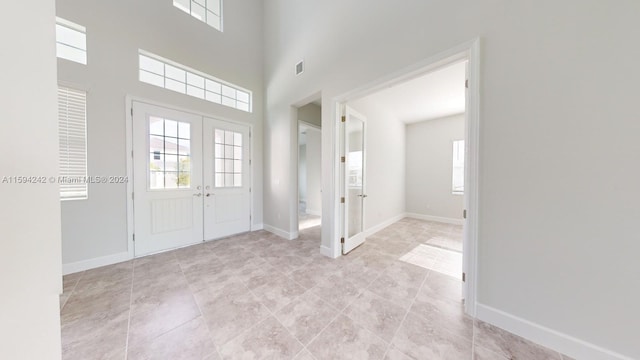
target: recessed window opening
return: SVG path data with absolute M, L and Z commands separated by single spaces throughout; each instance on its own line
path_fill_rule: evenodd
M 86 28 L 82 26 L 58 17 L 56 19 L 56 53 L 57 57 L 86 65 L 87 61 L 86 32 Z
M 220 31 L 222 31 L 222 0 L 174 0 L 173 5 L 177 8 L 185 12 L 195 18 L 203 22 Z
M 139 80 L 143 82 L 187 95 L 247 112 L 252 112 L 252 92 L 240 87 L 216 78 L 212 76 L 145 51 L 140 50 L 139 55 Z
M 66 87 L 58 86 L 58 116 L 59 138 L 59 163 L 60 171 L 58 180 L 61 200 L 76 200 L 88 198 L 87 175 L 87 150 L 86 127 L 86 92 Z

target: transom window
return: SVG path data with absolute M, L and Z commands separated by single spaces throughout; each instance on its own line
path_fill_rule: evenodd
M 452 183 L 452 194 L 464 194 L 464 164 L 465 140 L 454 140 L 453 143 L 453 160 Z
M 173 0 L 173 5 L 179 9 L 189 14 L 195 18 L 207 24 L 220 31 L 222 31 L 222 0 Z
M 149 120 L 149 188 L 153 190 L 165 189 L 190 188 L 191 184 L 191 131 L 189 123 L 160 118 L 151 116 Z
M 87 61 L 86 32 L 86 28 L 82 26 L 61 18 L 56 18 L 56 51 L 57 57 L 65 59 L 86 65 Z
M 144 51 L 140 51 L 139 56 L 139 80 L 146 83 L 215 103 L 230 107 L 247 112 L 251 112 L 252 94 L 250 91 L 185 66 Z
M 230 187 L 242 187 L 242 175 L 243 161 L 242 157 L 243 143 L 243 137 L 241 133 L 231 131 L 227 131 L 219 129 L 215 129 L 215 146 L 214 153 L 215 163 L 214 167 L 215 177 L 215 188 Z

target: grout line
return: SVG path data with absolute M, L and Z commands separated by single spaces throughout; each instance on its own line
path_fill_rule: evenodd
M 86 272 L 87 271 L 82 271 L 81 274 L 78 279 L 75 283 L 73 287 L 69 293 L 69 295 L 64 302 L 60 308 L 60 313 L 62 313 L 62 311 L 75 291 L 75 290 L 80 282 L 84 276 Z M 63 277 L 63 290 L 64 288 L 64 275 Z
M 125 350 L 124 359 L 126 360 L 128 359 L 129 339 L 130 331 L 131 319 L 133 296 L 133 290 L 135 278 L 135 267 L 134 265 L 135 261 L 134 259 L 131 263 L 131 273 L 132 279 L 131 277 L 130 297 L 129 310 L 127 328 L 127 333 L 125 345 Z
M 193 299 L 200 314 L 201 319 L 203 322 L 208 334 L 208 339 L 214 344 L 215 351 L 220 359 L 222 359 L 218 346 L 213 340 L 211 333 L 211 331 L 200 306 L 195 296 L 194 290 L 189 282 L 186 277 L 184 270 L 180 261 L 174 253 L 174 257 L 182 274 Z M 208 357 L 213 353 L 205 355 Z
M 389 342 L 389 346 L 387 348 L 383 357 L 384 358 L 385 358 L 392 347 L 393 345 L 393 341 L 402 328 L 407 318 L 410 313 L 410 311 L 414 304 L 416 299 L 420 293 L 426 281 L 431 273 L 431 271 L 428 271 L 423 280 L 421 284 L 411 302 L 411 303 L 407 309 L 407 312 L 401 322 L 398 328 L 394 334 Z

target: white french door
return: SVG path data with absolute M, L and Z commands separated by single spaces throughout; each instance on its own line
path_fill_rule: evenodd
M 133 102 L 133 171 L 135 256 L 141 256 L 250 230 L 250 202 L 249 127 L 207 118 L 197 115 L 138 102 Z
M 209 240 L 244 232 L 250 231 L 250 184 L 249 180 L 250 168 L 250 131 L 248 126 L 212 119 L 204 118 L 204 152 L 205 156 L 204 171 L 205 194 L 204 199 L 204 239 Z
M 365 205 L 366 196 L 366 146 L 365 136 L 366 124 L 366 118 L 346 105 L 344 129 L 343 129 L 345 157 L 344 166 L 344 181 L 343 179 L 345 204 L 344 209 L 344 240 L 343 252 L 347 253 L 363 243 L 365 240 L 364 225 Z

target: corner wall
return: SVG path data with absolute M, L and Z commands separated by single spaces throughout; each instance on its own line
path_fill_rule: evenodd
M 59 295 L 62 291 L 60 221 L 60 195 L 58 185 L 49 179 L 58 177 L 58 138 L 55 42 L 55 16 L 54 1 L 23 2 L 15 1 L 3 3 L 0 15 L 0 38 L 3 45 L 0 49 L 0 62 L 4 70 L 0 73 L 2 106 L 0 106 L 0 226 L 1 232 L 0 248 L 0 359 L 61 359 Z M 15 177 L 21 177 L 28 183 L 16 183 Z

